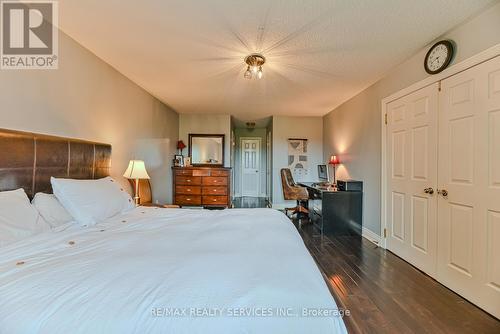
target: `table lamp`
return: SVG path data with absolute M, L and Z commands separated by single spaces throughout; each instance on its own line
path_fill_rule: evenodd
M 333 165 L 333 186 L 336 187 L 336 165 L 340 164 L 340 161 L 337 155 L 333 155 L 330 157 L 329 164 L 332 165 Z
M 135 198 L 134 196 L 135 204 L 138 206 L 140 202 L 139 191 L 139 180 L 142 179 L 150 179 L 150 178 L 146 170 L 144 161 L 140 160 L 130 160 L 128 167 L 123 176 L 128 179 L 135 179 Z
M 182 155 L 182 152 L 185 147 L 186 149 L 186 146 L 182 140 L 179 140 L 177 143 L 177 149 L 179 150 L 179 154 Z

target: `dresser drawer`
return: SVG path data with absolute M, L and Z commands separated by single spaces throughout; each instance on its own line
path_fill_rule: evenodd
M 210 176 L 225 176 L 225 177 L 229 176 L 229 171 L 225 170 L 212 170 L 210 174 Z
M 208 169 L 194 169 L 193 172 L 193 176 L 210 176 L 210 170 Z
M 189 169 L 176 169 L 175 172 L 176 175 L 192 176 L 193 174 L 193 170 Z
M 175 200 L 175 204 L 180 205 L 200 205 L 202 201 L 201 200 L 201 196 L 181 195 L 176 195 Z
M 203 192 L 202 191 L 200 186 L 182 186 L 178 185 L 175 189 L 176 194 L 191 195 L 199 195 Z
M 226 177 L 203 177 L 203 182 L 202 180 L 203 185 L 215 186 L 219 185 L 224 186 L 228 184 L 228 178 Z
M 202 199 L 202 204 L 205 205 L 227 205 L 227 196 L 203 196 Z
M 202 194 L 205 195 L 227 195 L 227 187 L 226 187 L 207 186 L 206 186 L 202 188 Z
M 201 185 L 201 177 L 199 176 L 176 176 L 176 184 L 181 185 Z

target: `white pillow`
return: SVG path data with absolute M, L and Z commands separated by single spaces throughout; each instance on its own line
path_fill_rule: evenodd
M 73 218 L 53 194 L 37 193 L 33 199 L 32 204 L 38 211 L 44 220 L 53 228 L 63 225 L 75 220 Z
M 62 179 L 52 177 L 51 182 L 54 194 L 62 205 L 78 223 L 84 226 L 91 226 L 106 219 L 134 208 L 134 204 L 131 196 L 110 177 L 106 177 L 98 180 L 84 180 Z
M 7 245 L 16 241 L 30 236 L 48 229 L 48 226 L 44 223 L 36 209 L 31 204 L 24 190 L 22 188 L 17 190 L 0 192 L 0 247 Z

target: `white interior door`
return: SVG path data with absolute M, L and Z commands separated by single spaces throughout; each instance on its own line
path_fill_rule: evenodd
M 500 318 L 500 56 L 442 81 L 439 128 L 439 188 L 441 193 L 438 200 L 439 221 L 438 238 L 438 256 L 437 279 L 447 286 L 496 316 Z M 447 196 L 441 192 L 447 190 Z
M 261 139 L 241 139 L 241 149 L 242 155 L 241 160 L 242 164 L 241 168 L 242 174 L 241 172 L 242 177 L 241 184 L 242 196 L 257 197 L 259 196 L 260 186 L 260 147 Z
M 386 142 L 387 146 L 386 164 L 387 168 L 387 191 L 386 195 L 387 211 L 387 248 L 404 259 L 430 275 L 434 275 L 436 268 L 436 225 L 437 207 L 435 189 L 437 182 L 437 143 L 438 85 L 437 83 L 387 104 L 387 117 L 388 121 Z

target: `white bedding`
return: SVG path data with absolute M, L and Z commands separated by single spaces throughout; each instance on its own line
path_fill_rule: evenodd
M 191 333 L 346 333 L 342 318 L 333 315 L 336 306 L 316 265 L 304 245 L 296 229 L 282 213 L 268 209 L 241 209 L 217 211 L 174 209 L 136 208 L 130 212 L 85 229 L 74 225 L 63 231 L 40 234 L 0 249 L 0 333 Z M 329 312 L 330 316 L 303 316 L 304 308 L 311 314 L 317 311 Z

